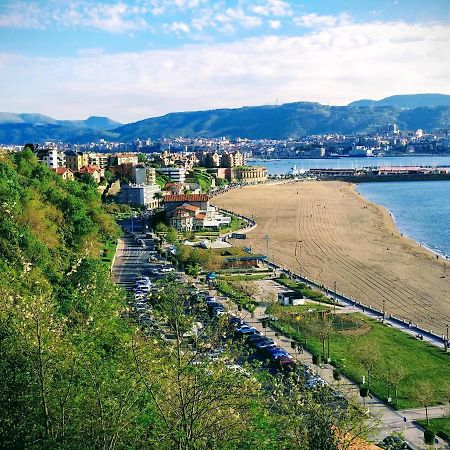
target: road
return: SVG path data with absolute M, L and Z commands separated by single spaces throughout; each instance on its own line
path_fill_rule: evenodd
M 415 410 L 395 411 L 375 397 L 366 400 L 366 405 L 373 417 L 380 421 L 381 426 L 376 439 L 378 441 L 395 432 L 405 433 L 406 439 L 414 449 L 425 449 L 430 447 L 425 446 L 423 439 L 423 431 L 411 422 L 424 416 L 424 409 Z M 137 275 L 148 275 L 151 268 L 154 264 L 148 262 L 153 241 L 144 239 L 144 243 L 150 248 L 142 248 L 130 234 L 119 239 L 113 270 L 115 281 L 126 289 L 131 290 Z M 298 361 L 313 368 L 324 379 L 331 385 L 362 404 L 362 400 L 359 394 L 359 388 L 351 381 L 344 377 L 339 383 L 333 380 L 333 369 L 332 365 L 324 364 L 320 369 L 312 364 L 312 355 L 305 350 L 302 354 L 293 354 Z M 292 354 L 291 340 L 283 336 L 276 337 L 273 329 L 264 329 L 260 319 L 265 316 L 265 307 L 261 306 L 257 308 L 253 316 L 244 312 L 239 313 L 235 304 L 229 301 L 224 301 L 228 309 L 237 315 L 241 314 L 253 326 L 261 333 L 273 338 L 280 346 Z M 450 446 L 439 440 L 439 444 L 432 448 L 436 449 L 450 449 Z M 443 411 L 431 409 L 430 417 L 439 417 Z M 402 420 L 405 416 L 407 421 Z

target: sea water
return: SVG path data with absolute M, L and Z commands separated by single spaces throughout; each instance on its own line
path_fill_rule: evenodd
M 393 216 L 399 231 L 435 252 L 450 258 L 450 180 L 440 180 L 438 181 L 416 181 L 394 182 L 362 183 L 357 185 L 357 189 L 365 198 L 386 208 Z
M 288 174 L 295 165 L 298 170 L 302 169 L 321 168 L 344 169 L 351 168 L 355 169 L 364 167 L 395 166 L 428 166 L 432 167 L 441 166 L 450 166 L 450 156 L 407 156 L 403 157 L 348 157 L 332 159 L 281 159 L 275 160 L 249 159 L 246 164 L 254 166 L 266 166 L 269 174 L 270 175 Z

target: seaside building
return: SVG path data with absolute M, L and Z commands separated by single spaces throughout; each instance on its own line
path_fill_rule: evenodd
M 130 153 L 117 153 L 109 156 L 109 166 L 117 166 L 124 165 L 124 164 L 133 166 L 138 164 L 138 157 L 136 154 Z
M 100 167 L 102 169 L 106 169 L 108 165 L 109 161 L 109 155 L 104 153 L 89 153 L 88 156 L 89 161 L 89 165 L 92 165 Z
M 252 183 L 263 182 L 267 180 L 267 168 L 260 166 L 249 166 L 245 167 L 238 167 L 230 169 L 230 181 L 245 183 Z
M 148 209 L 154 209 L 158 207 L 160 202 L 160 195 L 161 191 L 159 185 L 149 184 L 133 184 L 122 184 L 120 192 L 120 201 L 127 204 L 144 206 Z

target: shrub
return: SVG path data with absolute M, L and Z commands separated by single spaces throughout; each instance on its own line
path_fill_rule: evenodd
M 364 398 L 368 396 L 369 394 L 369 388 L 366 386 L 364 385 L 360 387 L 360 396 Z
M 424 433 L 424 439 L 425 443 L 429 445 L 434 443 L 435 439 L 435 433 L 430 430 L 425 430 Z
M 341 379 L 341 375 L 339 371 L 335 368 L 333 371 L 333 379 L 337 381 L 339 381 Z

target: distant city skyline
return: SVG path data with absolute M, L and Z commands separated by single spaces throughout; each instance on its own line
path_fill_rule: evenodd
M 122 122 L 130 122 L 171 112 L 305 101 L 316 101 L 324 104 L 341 105 L 363 98 L 378 99 L 396 94 L 435 93 L 450 94 L 450 5 L 448 0 L 372 0 L 362 1 L 338 0 L 325 2 L 269 0 L 103 0 L 98 2 L 78 0 L 69 3 L 62 0 L 3 0 L 0 5 L 0 83 L 3 89 L 0 99 L 0 111 L 42 113 L 60 119 L 80 119 L 91 115 L 106 116 Z

